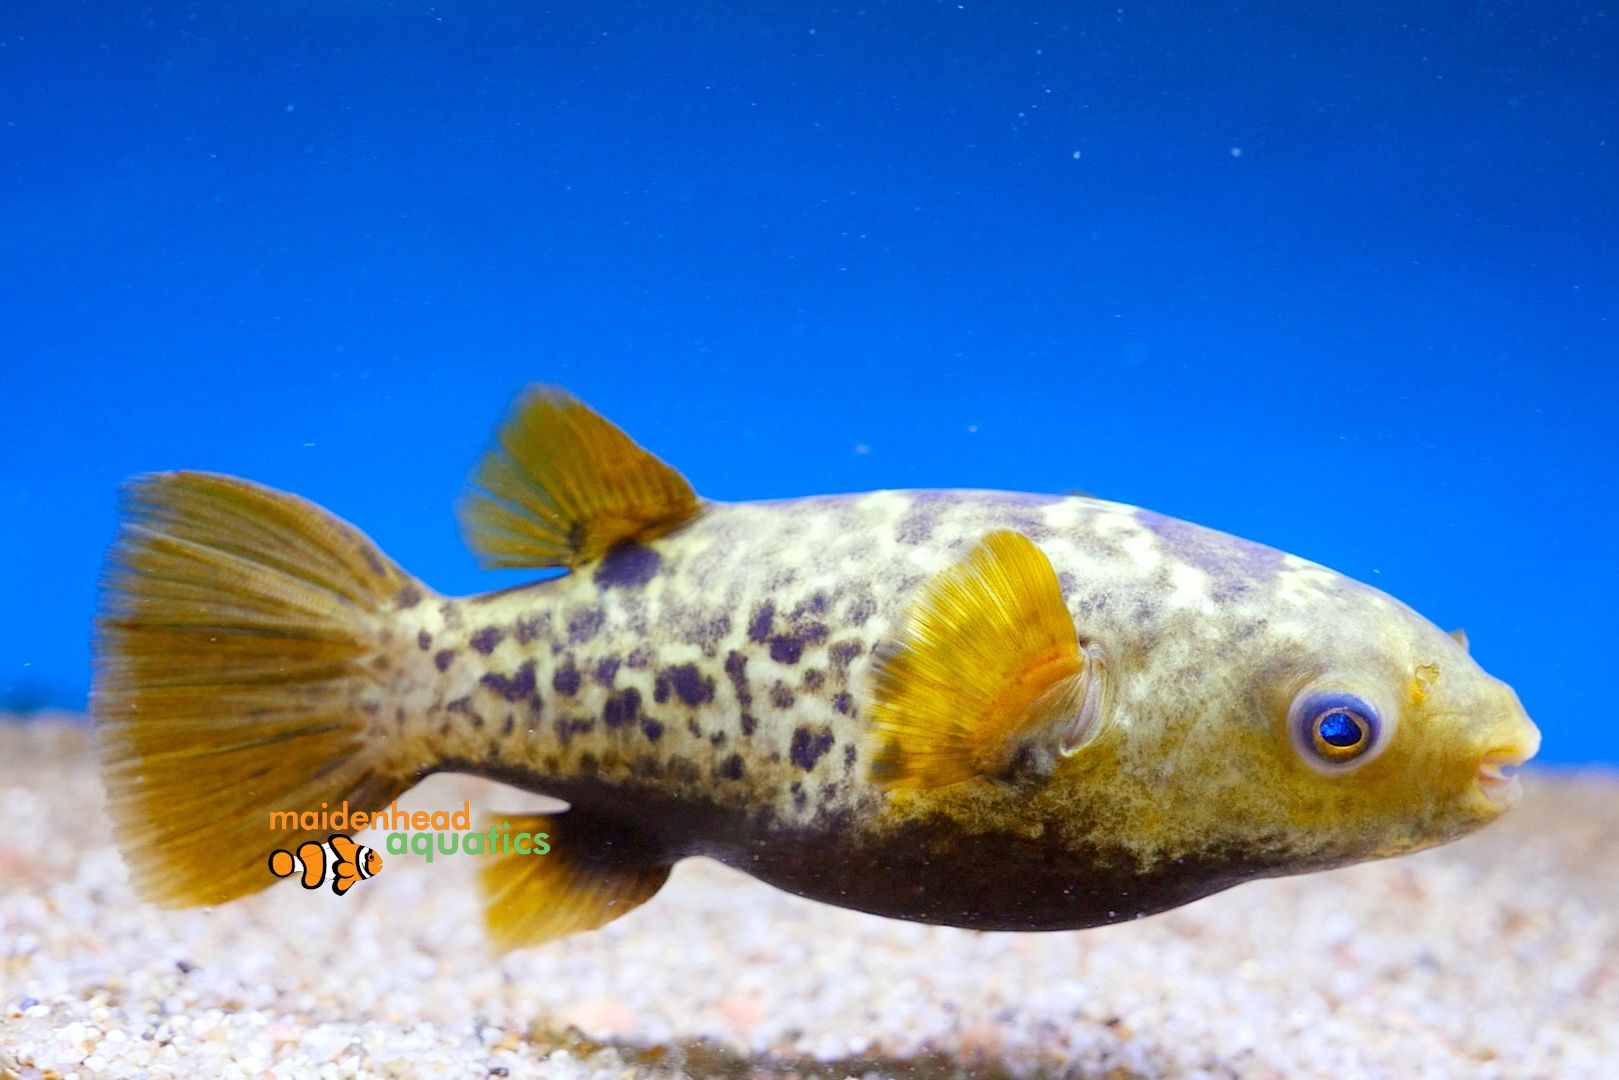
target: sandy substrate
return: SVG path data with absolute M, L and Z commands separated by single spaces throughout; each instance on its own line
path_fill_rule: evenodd
M 398 857 L 343 898 L 285 883 L 232 907 L 164 912 L 134 899 L 105 824 L 98 783 L 79 727 L 50 721 L 0 728 L 0 1076 L 622 1076 L 635 1074 L 861 1076 L 1439 1076 L 1611 1077 L 1619 1075 L 1619 775 L 1531 776 L 1525 805 L 1482 835 L 1424 855 L 1317 876 L 1257 883 L 1147 921 L 1095 931 L 1039 935 L 977 933 L 882 920 L 792 898 L 710 863 L 684 863 L 654 902 L 602 932 L 498 959 L 482 943 L 471 856 L 426 863 Z M 492 788 L 441 776 L 401 801 L 415 808 L 487 802 Z

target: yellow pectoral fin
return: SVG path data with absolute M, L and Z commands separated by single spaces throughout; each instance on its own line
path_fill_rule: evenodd
M 1082 650 L 1052 565 L 1038 546 L 1021 534 L 1002 530 L 988 535 L 960 562 L 927 581 L 905 615 L 898 640 L 876 663 L 872 717 L 872 779 L 887 788 L 935 788 L 1005 771 L 1019 745 L 1038 735 L 1055 752 L 1070 754 L 1093 735 L 1099 718 L 1102 677 L 1099 652 L 1094 646 Z
M 685 479 L 609 422 L 560 389 L 541 386 L 527 391 L 498 435 L 498 447 L 487 455 L 472 477 L 476 489 L 463 505 L 460 518 L 470 547 L 487 567 L 577 567 L 598 559 L 616 544 L 649 540 L 677 528 L 698 514 L 701 502 Z
M 530 846 L 528 853 L 513 852 L 488 857 L 479 873 L 486 904 L 485 925 L 494 944 L 504 950 L 536 945 L 579 932 L 597 929 L 635 909 L 656 894 L 670 874 L 670 865 L 659 854 L 655 846 L 631 830 L 576 809 L 560 815 L 504 814 L 487 815 L 481 824 L 485 829 L 509 824 L 511 836 L 545 837 L 547 844 Z

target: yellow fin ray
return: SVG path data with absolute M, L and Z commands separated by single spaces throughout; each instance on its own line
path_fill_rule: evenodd
M 463 529 L 473 553 L 488 567 L 576 567 L 596 560 L 617 543 L 651 540 L 684 524 L 700 512 L 700 500 L 680 474 L 629 438 L 624 432 L 560 389 L 541 386 L 528 390 L 498 434 L 498 447 L 487 455 L 473 476 L 474 491 L 460 509 Z
M 671 870 L 652 845 L 633 832 L 577 810 L 558 815 L 514 814 L 486 814 L 481 825 L 502 832 L 501 826 L 510 823 L 510 836 L 545 834 L 549 850 L 543 854 L 510 852 L 485 858 L 479 871 L 485 902 L 485 923 L 490 939 L 501 951 L 532 946 L 580 932 L 597 929 L 636 909 L 659 891 Z
M 129 485 L 125 519 L 103 588 L 92 708 L 109 808 L 136 889 L 149 899 L 173 905 L 222 903 L 272 884 L 265 862 L 270 848 L 296 849 L 315 832 L 269 830 L 269 811 L 309 809 L 347 799 L 355 809 L 377 810 L 409 784 L 386 769 L 365 734 L 365 707 L 382 693 L 367 662 L 377 654 L 384 609 L 414 582 L 357 531 L 304 500 L 228 476 L 182 472 L 148 476 Z
M 1065 753 L 1076 745 L 1098 710 L 1099 679 L 1093 656 L 1080 650 L 1076 628 L 1064 604 L 1055 571 L 1040 548 L 1022 534 L 1002 530 L 987 535 L 961 561 L 927 581 L 906 612 L 897 643 L 876 661 L 872 713 L 872 779 L 888 788 L 936 788 L 1004 770 L 1019 736 L 1041 727 L 1051 728 Z

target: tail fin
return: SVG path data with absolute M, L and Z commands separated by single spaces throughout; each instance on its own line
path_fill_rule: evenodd
M 379 810 L 415 780 L 386 767 L 379 742 L 366 734 L 367 720 L 382 707 L 385 674 L 370 662 L 380 653 L 387 606 L 420 597 L 418 585 L 359 532 L 304 500 L 238 479 L 206 473 L 180 472 L 141 477 L 126 489 L 126 515 L 103 586 L 92 710 L 116 835 L 141 895 L 172 907 L 220 903 L 257 891 L 275 880 L 266 869 L 267 852 L 324 836 L 328 829 L 270 831 L 271 811 L 337 809 L 345 799 L 353 810 Z

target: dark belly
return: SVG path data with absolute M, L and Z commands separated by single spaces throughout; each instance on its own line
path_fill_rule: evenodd
M 1265 873 L 1261 868 L 1181 861 L 1146 874 L 1104 852 L 1076 852 L 1021 838 L 992 835 L 968 836 L 919 824 L 880 838 L 798 831 L 764 832 L 747 843 L 702 851 L 787 892 L 832 904 L 894 918 L 982 930 L 1049 931 L 1085 928 L 1141 917 L 1186 903 Z
M 462 768 L 570 802 L 574 809 L 641 838 L 668 863 L 693 854 L 711 857 L 785 891 L 830 904 L 894 918 L 982 930 L 1051 931 L 1097 926 L 1157 913 L 1277 870 L 1234 856 L 1172 861 L 1143 874 L 1124 857 L 1100 850 L 1076 851 L 1052 843 L 999 834 L 966 835 L 945 821 L 876 834 L 851 821 L 821 819 L 806 825 L 789 825 L 741 807 L 676 800 L 650 786 L 608 784 L 581 778 L 541 780 L 495 768 Z

